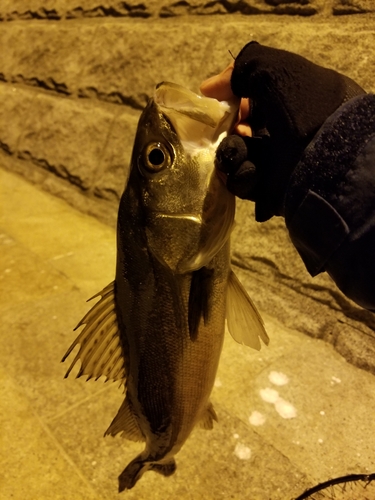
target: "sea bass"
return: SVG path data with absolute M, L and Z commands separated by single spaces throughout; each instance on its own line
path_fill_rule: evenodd
M 268 337 L 258 312 L 230 267 L 230 236 L 235 216 L 235 199 L 225 186 L 214 167 L 215 149 L 232 126 L 238 110 L 237 106 L 200 96 L 176 84 L 162 83 L 157 86 L 154 95 L 140 117 L 133 150 L 129 178 L 119 206 L 117 238 L 117 263 L 115 280 L 97 295 L 102 297 L 77 325 L 86 325 L 62 360 L 79 344 L 79 349 L 66 375 L 80 359 L 81 367 L 77 376 L 102 377 L 123 383 L 126 390 L 125 399 L 105 434 L 114 436 L 120 433 L 127 439 L 145 442 L 145 449 L 128 464 L 119 477 L 119 491 L 132 488 L 146 471 L 152 470 L 167 476 L 173 474 L 176 468 L 175 456 L 197 424 L 209 430 L 217 418 L 209 398 L 213 387 L 223 343 L 226 318 L 230 333 L 239 342 L 260 350 L 260 339 L 268 344 Z

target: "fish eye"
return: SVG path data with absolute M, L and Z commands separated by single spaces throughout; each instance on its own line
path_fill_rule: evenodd
M 172 163 L 172 159 L 170 153 L 165 145 L 159 142 L 154 142 L 147 145 L 143 153 L 143 163 L 146 168 L 151 172 L 158 172 Z

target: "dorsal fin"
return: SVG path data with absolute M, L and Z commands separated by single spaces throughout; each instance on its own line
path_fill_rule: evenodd
M 79 359 L 81 363 L 81 367 L 78 373 L 77 378 L 83 375 L 88 375 L 87 381 L 91 378 L 97 379 L 104 375 L 107 380 L 115 381 L 120 380 L 124 383 L 126 376 L 124 358 L 120 338 L 115 307 L 114 282 L 112 282 L 92 299 L 100 295 L 101 299 L 97 302 L 78 324 L 76 329 L 85 324 L 84 328 L 63 357 L 62 362 L 66 359 L 77 345 L 81 345 L 65 376 L 68 377 L 73 367 Z
M 199 422 L 199 426 L 204 429 L 209 430 L 213 429 L 213 421 L 218 421 L 218 419 L 215 411 L 211 402 L 209 402 L 209 403 L 205 411 L 204 411 L 200 421 Z
M 261 346 L 260 339 L 267 345 L 269 344 L 269 338 L 264 327 L 263 321 L 260 315 L 245 289 L 232 270 L 230 270 L 228 282 L 227 300 L 226 313 L 228 329 L 234 340 L 241 344 L 260 350 Z
M 126 397 L 118 411 L 115 417 L 103 436 L 110 435 L 114 436 L 121 432 L 123 437 L 133 441 L 144 441 L 145 439 L 143 434 L 139 427 L 136 417 L 133 411 L 130 403 L 128 397 Z

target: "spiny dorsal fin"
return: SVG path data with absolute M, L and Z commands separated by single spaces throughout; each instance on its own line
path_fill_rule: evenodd
M 123 437 L 133 441 L 144 441 L 145 439 L 143 434 L 139 427 L 136 417 L 134 414 L 130 403 L 128 397 L 126 397 L 112 422 L 107 430 L 103 436 L 110 435 L 114 436 L 121 432 Z
M 104 288 L 104 290 L 93 297 L 101 296 L 101 298 L 84 317 L 77 326 L 76 329 L 85 324 L 84 328 L 63 357 L 62 362 L 66 359 L 77 345 L 81 345 L 65 376 L 67 378 L 78 359 L 82 362 L 77 378 L 83 375 L 88 375 L 87 381 L 91 378 L 97 379 L 104 375 L 107 380 L 115 381 L 120 380 L 124 382 L 126 377 L 123 353 L 121 345 L 116 313 L 115 308 L 114 281 Z
M 204 429 L 209 430 L 213 429 L 213 421 L 219 422 L 215 411 L 211 402 L 209 402 L 209 403 L 205 411 L 204 411 L 200 421 L 199 422 L 199 426 Z
M 228 284 L 227 299 L 226 314 L 228 329 L 234 340 L 241 344 L 260 350 L 261 346 L 260 339 L 267 345 L 269 344 L 269 338 L 264 327 L 263 321 L 260 315 L 245 289 L 231 269 L 229 275 Z

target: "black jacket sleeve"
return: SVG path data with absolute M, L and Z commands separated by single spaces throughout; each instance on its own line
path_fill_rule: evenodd
M 309 273 L 314 276 L 326 270 L 344 294 L 363 307 L 375 311 L 375 95 L 368 94 L 353 98 L 338 108 L 325 122 L 303 154 L 289 181 L 284 201 L 285 205 L 285 221 L 292 241 L 302 258 Z

